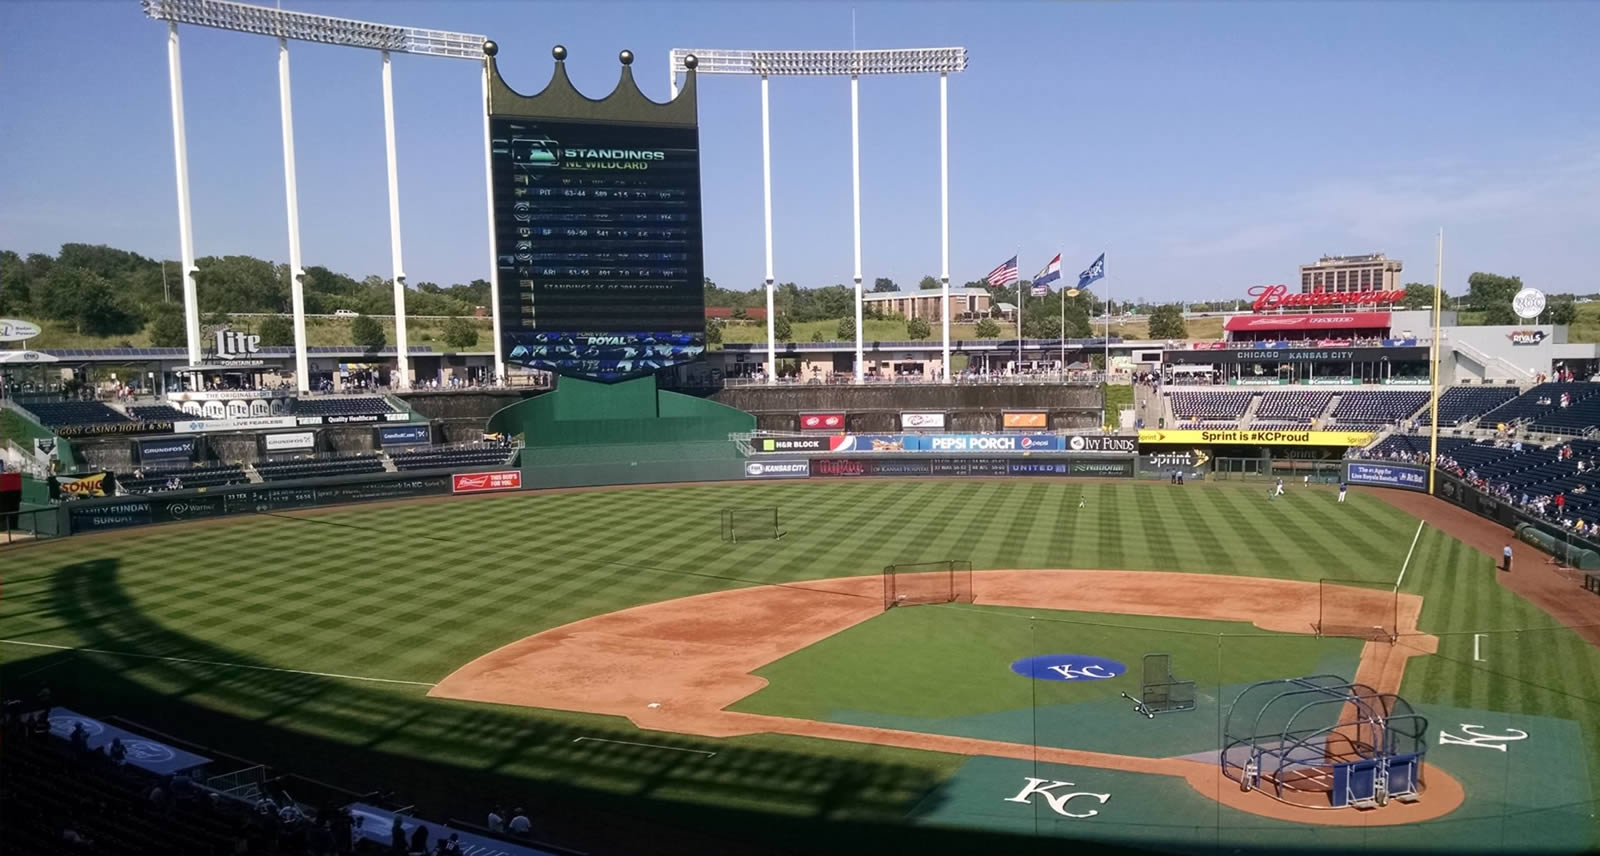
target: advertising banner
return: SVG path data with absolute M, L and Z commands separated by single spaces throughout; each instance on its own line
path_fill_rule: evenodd
M 117 528 L 151 523 L 151 502 L 143 500 L 133 500 L 108 504 L 69 507 L 69 519 L 70 527 L 73 532 Z
M 431 426 L 423 424 L 416 425 L 378 427 L 377 432 L 379 445 L 383 447 L 415 445 L 425 445 L 431 443 Z
M 946 425 L 946 414 L 939 412 L 902 412 L 901 417 L 901 427 L 910 430 L 943 430 Z
M 1066 437 L 1065 448 L 1070 451 L 1077 452 L 1133 454 L 1138 451 L 1138 439 L 1131 437 L 1096 435 L 1083 435 Z
M 1041 476 L 1046 475 L 1061 476 L 1068 475 L 1068 460 L 1055 459 L 1057 460 L 1012 460 L 1008 461 L 1007 471 L 1009 475 L 1030 476 Z
M 1427 472 L 1423 467 L 1403 466 L 1378 463 L 1350 462 L 1347 466 L 1347 481 L 1352 484 L 1369 485 L 1427 491 Z
M 70 530 L 77 532 L 187 520 L 214 516 L 274 511 L 375 500 L 404 498 L 449 493 L 452 487 L 451 476 L 434 475 L 286 488 L 262 486 L 234 487 L 206 492 L 103 503 L 86 502 L 69 505 Z
M 271 434 L 263 436 L 263 444 L 265 451 L 270 452 L 301 450 L 315 448 L 315 433 L 310 431 L 287 433 Z
M 856 477 L 868 475 L 869 471 L 869 462 L 861 459 L 823 458 L 809 461 L 811 475 L 822 477 Z
M 152 433 L 165 433 L 175 430 L 173 423 L 164 421 L 130 421 L 124 422 L 66 425 L 57 426 L 52 429 L 57 436 L 65 438 L 127 434 Z
M 299 422 L 292 416 L 240 417 L 217 419 L 182 421 L 173 424 L 171 430 L 176 433 L 211 433 L 223 431 L 241 431 L 286 428 L 293 428 L 300 424 L 308 424 L 303 421 Z
M 115 475 L 108 471 L 74 476 L 51 476 L 49 482 L 49 491 L 51 499 L 68 498 L 102 497 L 115 495 Z
M 908 441 L 915 439 L 919 448 L 934 451 L 956 452 L 1035 451 L 1059 451 L 1062 447 L 1061 438 L 1054 435 L 944 435 L 918 438 L 907 438 Z
M 1173 444 L 1192 445 L 1233 444 L 1322 446 L 1362 447 L 1369 444 L 1376 438 L 1373 432 L 1351 431 L 1241 430 L 1234 429 L 1204 430 L 1183 429 L 1173 430 L 1144 429 L 1139 431 L 1139 444 Z
M 151 522 L 173 522 L 219 516 L 229 513 L 225 495 L 199 494 L 200 495 L 169 498 L 155 498 L 151 500 Z
M 891 460 L 874 460 L 870 461 L 869 473 L 876 476 L 920 476 L 932 474 L 932 460 L 900 459 Z
M 826 452 L 838 449 L 854 438 L 840 435 L 797 438 L 756 438 L 751 442 L 753 452 L 761 454 L 808 452 Z
M 924 447 L 918 445 L 919 442 L 926 439 L 921 437 L 907 437 L 903 435 L 847 435 L 841 438 L 842 442 L 830 450 L 835 451 L 886 452 L 915 451 Z
M 1007 411 L 1002 413 L 1002 427 L 1006 429 L 1044 429 L 1048 427 L 1047 413 L 1041 411 Z
M 751 479 L 791 478 L 808 478 L 811 474 L 810 462 L 806 459 L 748 461 L 744 466 L 744 477 Z
M 193 459 L 197 444 L 197 438 L 191 436 L 185 437 L 168 436 L 159 438 L 137 440 L 136 444 L 139 460 L 143 462 L 185 459 Z
M 804 431 L 825 431 L 842 433 L 845 429 L 846 421 L 844 412 L 824 412 L 822 413 L 801 413 L 799 417 L 800 429 Z
M 1139 459 L 1140 469 L 1145 472 L 1156 472 L 1165 473 L 1175 469 L 1188 472 L 1202 469 L 1211 461 L 1211 455 L 1200 449 L 1164 452 L 1141 455 Z
M 931 462 L 934 475 L 945 476 L 970 476 L 993 477 L 1009 475 L 1009 460 L 1005 458 L 936 458 Z
M 35 438 L 33 442 L 35 456 L 41 458 L 57 458 L 57 438 L 52 436 L 47 438 Z
M 1128 478 L 1133 477 L 1133 469 L 1134 463 L 1132 459 L 1116 460 L 1096 460 L 1074 459 L 1069 462 L 1069 475 L 1084 476 Z
M 468 493 L 520 489 L 522 483 L 520 470 L 499 471 L 453 474 L 451 489 L 453 493 Z

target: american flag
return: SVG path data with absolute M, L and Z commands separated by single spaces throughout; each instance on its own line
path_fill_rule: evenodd
M 1003 287 L 1017 282 L 1020 277 L 1017 256 L 1013 257 L 990 272 L 986 278 L 991 287 Z

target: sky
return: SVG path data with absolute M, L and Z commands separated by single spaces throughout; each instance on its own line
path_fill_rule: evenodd
M 640 87 L 657 101 L 668 98 L 667 57 L 671 48 L 820 49 L 967 46 L 971 65 L 949 81 L 952 282 L 974 280 L 1017 252 L 1025 277 L 1061 251 L 1066 279 L 1105 252 L 1111 297 L 1169 301 L 1235 298 L 1256 284 L 1296 282 L 1298 266 L 1326 254 L 1386 253 L 1405 262 L 1404 281 L 1433 281 L 1436 230 L 1445 230 L 1444 285 L 1455 294 L 1473 270 L 1515 275 L 1549 292 L 1596 292 L 1600 237 L 1600 3 L 1584 2 L 871 2 L 330 2 L 290 0 L 285 9 L 488 35 L 500 44 L 499 65 L 510 86 L 531 94 L 549 81 L 552 45 L 569 48 L 568 72 L 581 91 L 600 98 L 616 85 L 619 49 L 633 50 Z M 64 242 L 104 243 L 162 259 L 179 257 L 165 27 L 144 17 L 136 0 L 0 2 L 0 248 L 53 253 Z M 187 26 L 179 32 L 197 255 L 247 254 L 286 262 L 288 250 L 276 50 L 273 39 Z M 303 261 L 360 276 L 391 274 L 379 54 L 369 51 L 291 42 L 293 110 Z M 473 62 L 398 55 L 394 59 L 404 266 L 410 282 L 461 282 L 489 276 L 479 69 Z M 776 279 L 808 287 L 850 282 L 853 271 L 849 82 L 843 78 L 773 78 L 771 108 Z M 934 76 L 864 78 L 860 84 L 863 274 L 912 286 L 940 265 L 938 85 Z M 763 280 L 760 97 L 756 78 L 711 75 L 701 79 L 700 116 L 707 275 L 724 287 L 753 288 Z

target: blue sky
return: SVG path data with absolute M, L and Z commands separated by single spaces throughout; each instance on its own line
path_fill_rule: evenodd
M 1246 2 L 1220 3 L 733 3 L 296 2 L 289 9 L 486 34 L 501 44 L 501 69 L 515 89 L 537 91 L 549 77 L 553 43 L 569 47 L 569 72 L 581 90 L 600 97 L 616 83 L 618 49 L 633 49 L 642 89 L 664 100 L 669 48 L 850 48 L 853 7 L 858 48 L 966 45 L 972 65 L 951 79 L 952 280 L 975 279 L 1019 249 L 1025 275 L 1059 250 L 1070 275 L 1106 250 L 1112 296 L 1178 300 L 1234 297 L 1253 284 L 1294 281 L 1297 266 L 1323 255 L 1383 251 L 1406 262 L 1406 280 L 1432 281 L 1434 230 L 1446 229 L 1445 285 L 1454 293 L 1473 269 L 1515 274 L 1548 291 L 1593 292 L 1600 223 L 1600 3 Z M 135 0 L 0 4 L 0 248 L 51 252 L 64 241 L 105 243 L 168 259 L 179 253 L 163 26 L 144 18 Z M 185 27 L 183 61 L 197 253 L 244 254 L 287 260 L 275 45 L 270 39 Z M 357 275 L 390 273 L 379 61 L 375 52 L 291 44 L 303 260 Z M 410 281 L 462 282 L 488 273 L 478 70 L 472 63 L 402 56 L 394 59 L 405 264 Z M 848 81 L 773 79 L 776 277 L 810 286 L 850 281 L 852 266 Z M 939 267 L 937 81 L 932 76 L 862 80 L 864 273 L 910 284 Z M 755 78 L 704 78 L 700 106 L 707 274 L 726 287 L 755 287 L 763 278 L 759 90 Z

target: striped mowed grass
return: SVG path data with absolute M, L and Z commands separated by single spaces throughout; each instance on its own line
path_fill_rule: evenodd
M 1268 503 L 1263 486 L 1064 482 L 905 481 L 694 486 L 554 494 L 343 509 L 137 530 L 30 546 L 0 556 L 0 636 L 8 641 L 179 659 L 147 659 L 0 644 L 0 680 L 41 681 L 222 747 L 241 740 L 282 767 L 337 781 L 355 769 L 424 766 L 444 798 L 542 782 L 609 793 L 636 788 L 641 773 L 654 775 L 655 794 L 802 815 L 814 811 L 895 820 L 958 762 L 936 754 L 770 736 L 715 742 L 671 738 L 682 747 L 712 747 L 719 755 L 695 767 L 572 738 L 600 734 L 630 741 L 642 732 L 609 718 L 428 700 L 425 686 L 369 683 L 302 672 L 432 683 L 476 656 L 535 632 L 628 606 L 733 587 L 878 572 L 887 564 L 963 557 L 977 568 L 1110 568 L 1394 582 L 1418 521 L 1360 492 L 1340 506 L 1329 491 L 1294 487 L 1286 498 Z M 1424 531 L 1402 588 L 1427 597 L 1421 628 L 1445 639 L 1440 656 L 1413 660 L 1402 691 L 1422 702 L 1571 719 L 1582 724 L 1591 779 L 1600 783 L 1600 659 L 1592 647 L 1495 583 L 1491 561 L 1435 530 Z M 782 541 L 724 544 L 717 537 L 722 508 L 776 506 L 787 534 Z M 845 794 L 782 784 L 756 757 L 775 756 L 848 783 Z M 1493 668 L 1456 655 L 1474 632 L 1496 632 Z

